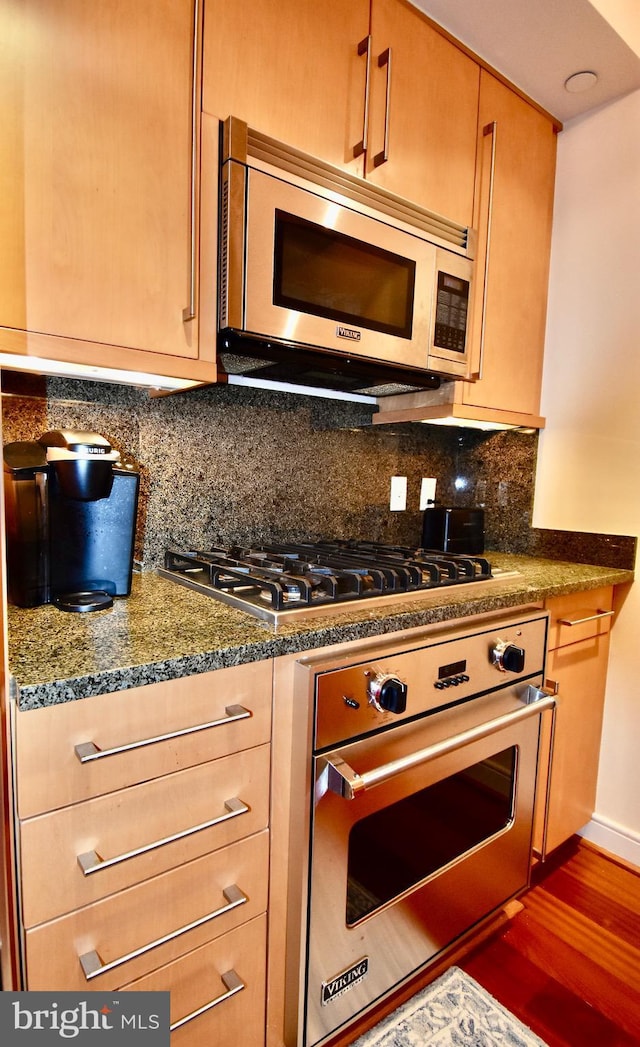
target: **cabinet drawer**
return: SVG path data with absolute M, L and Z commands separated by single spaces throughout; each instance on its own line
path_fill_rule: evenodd
M 271 662 L 263 661 L 31 711 L 21 711 L 16 714 L 17 788 L 19 817 L 24 818 L 93 797 L 266 742 L 270 736 L 271 684 Z
M 23 922 L 26 928 L 42 923 L 264 829 L 268 822 L 269 768 L 269 745 L 264 745 L 21 822 L 20 828 Z
M 171 991 L 171 1024 L 179 1026 L 172 1031 L 170 1047 L 237 1047 L 239 1042 L 245 1047 L 262 1047 L 265 1039 L 266 915 L 259 917 L 125 987 L 132 991 Z M 232 995 L 222 977 L 230 972 L 236 973 L 241 988 Z
M 587 638 L 608 633 L 612 623 L 613 587 L 605 587 L 600 589 L 570 594 L 566 596 L 551 598 L 545 602 L 545 606 L 550 612 L 549 650 L 575 643 Z
M 27 990 L 75 991 L 108 990 L 121 987 L 238 926 L 266 910 L 268 877 L 268 831 L 263 831 L 86 907 L 27 931 L 25 937 Z

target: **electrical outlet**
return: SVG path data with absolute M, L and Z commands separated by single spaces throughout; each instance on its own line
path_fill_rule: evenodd
M 437 483 L 436 478 L 428 478 L 424 477 L 421 482 L 419 508 L 421 511 L 425 509 L 430 505 L 435 504 L 436 484 Z
M 402 511 L 406 510 L 407 498 L 407 478 L 402 476 L 391 476 L 390 503 L 390 511 Z

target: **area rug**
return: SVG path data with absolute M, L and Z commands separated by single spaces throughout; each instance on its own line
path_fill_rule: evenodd
M 519 1021 L 474 980 L 458 967 L 452 967 L 446 973 L 413 997 L 357 1040 L 351 1047 L 546 1047 L 543 1041 Z

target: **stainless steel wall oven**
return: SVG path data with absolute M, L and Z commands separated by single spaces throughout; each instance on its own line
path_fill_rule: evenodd
M 287 1043 L 312 1047 L 325 1041 L 428 964 L 469 929 L 528 886 L 530 869 L 532 829 L 541 717 L 555 702 L 543 689 L 547 615 L 538 609 L 522 609 L 414 631 L 338 657 L 306 656 L 296 665 L 294 745 L 307 747 L 305 782 L 298 781 L 299 806 L 292 811 L 291 888 L 288 934 Z

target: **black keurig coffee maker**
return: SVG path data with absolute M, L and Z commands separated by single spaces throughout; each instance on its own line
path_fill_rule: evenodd
M 121 465 L 120 455 L 103 436 L 93 432 L 57 430 L 43 434 L 38 441 L 9 443 L 4 448 L 4 467 L 8 592 L 10 602 L 24 608 L 51 603 L 66 611 L 93 611 L 112 606 L 114 596 L 129 596 L 131 586 L 139 475 L 135 469 Z

